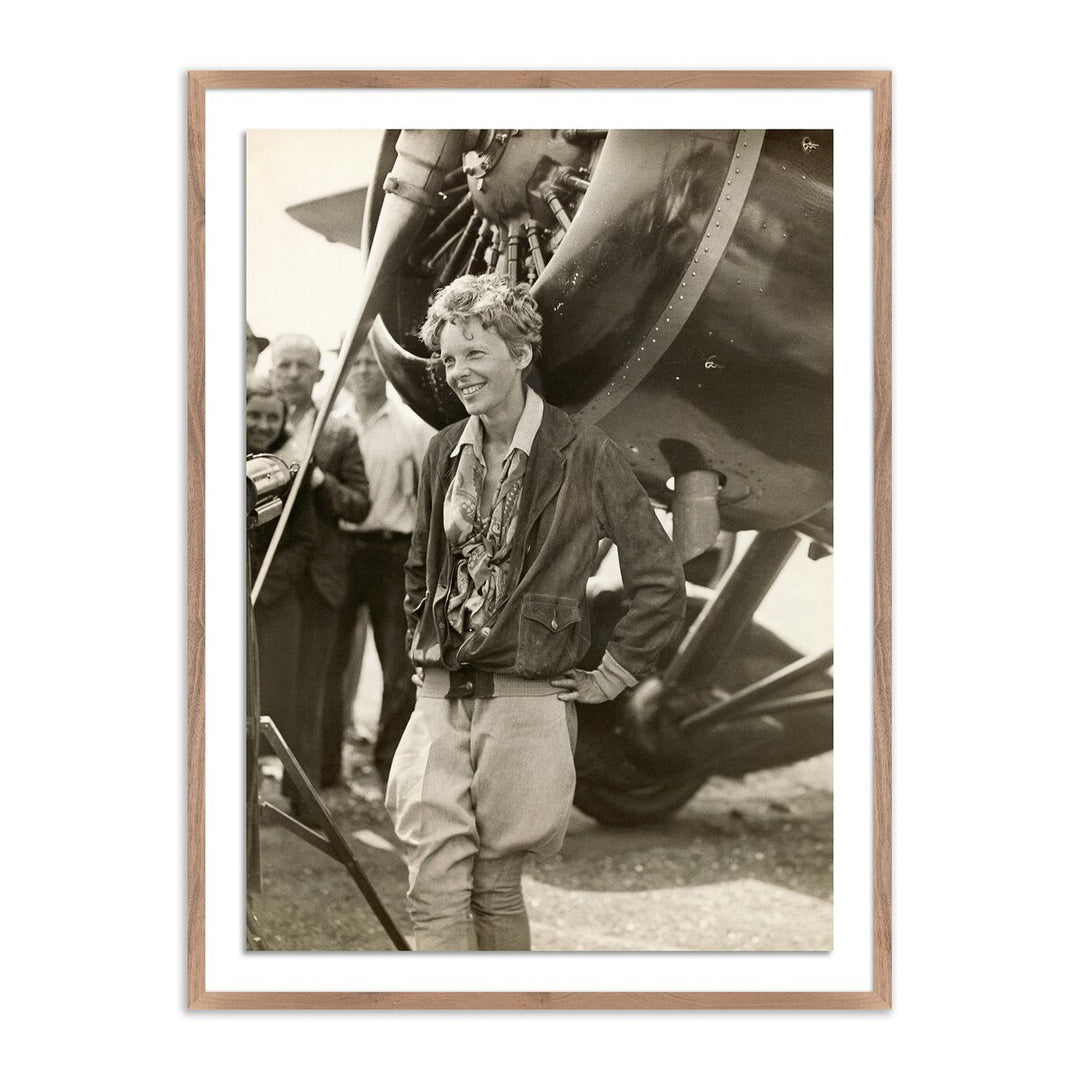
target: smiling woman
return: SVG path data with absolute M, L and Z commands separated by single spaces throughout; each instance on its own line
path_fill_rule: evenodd
M 442 335 L 441 355 L 446 381 L 459 397 L 469 414 L 482 416 L 485 429 L 491 436 L 500 432 L 510 435 L 524 407 L 524 392 L 521 374 L 531 363 L 531 348 L 526 345 L 524 350 L 516 353 L 496 332 L 485 329 L 477 318 L 471 317 L 461 322 L 447 326 Z
M 544 402 L 523 380 L 540 343 L 541 316 L 527 285 L 487 275 L 461 277 L 436 296 L 421 333 L 470 417 L 443 430 L 430 444 L 421 477 L 416 526 L 406 570 L 410 649 L 420 683 L 417 704 L 391 768 L 386 802 L 410 863 L 409 905 L 421 950 L 530 949 L 529 925 L 521 891 L 521 870 L 526 854 L 554 855 L 563 843 L 575 786 L 576 702 L 595 703 L 611 700 L 652 672 L 661 651 L 681 626 L 685 596 L 682 569 L 644 491 L 610 438 Z M 602 538 L 616 542 L 629 603 L 596 670 L 579 670 L 589 643 L 586 585 Z
M 245 412 L 247 453 L 252 454 L 272 452 L 280 447 L 286 440 L 287 401 L 266 377 L 249 374 L 247 379 Z
M 247 453 L 252 454 L 262 454 L 278 448 L 286 440 L 285 425 L 287 410 L 285 400 L 274 392 L 268 380 L 250 380 L 248 386 L 245 409 Z

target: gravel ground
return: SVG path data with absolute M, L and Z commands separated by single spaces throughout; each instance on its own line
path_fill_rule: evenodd
M 526 866 L 525 893 L 532 925 L 534 949 L 554 951 L 654 950 L 829 950 L 832 942 L 832 754 L 793 766 L 755 774 L 740 782 L 714 778 L 680 812 L 661 824 L 627 829 L 606 828 L 574 810 L 564 849 L 556 858 Z M 263 889 L 252 901 L 266 947 L 277 950 L 322 951 L 384 950 L 393 947 L 352 881 L 337 863 L 277 825 L 261 829 Z M 406 872 L 363 751 L 354 751 L 346 761 L 351 786 L 324 793 L 325 802 L 398 925 L 407 932 L 408 921 L 404 906 Z M 267 780 L 264 794 L 273 801 L 276 781 Z

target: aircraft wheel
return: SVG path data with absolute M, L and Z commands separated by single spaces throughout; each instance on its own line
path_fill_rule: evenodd
M 709 776 L 697 770 L 659 777 L 640 768 L 628 754 L 620 730 L 620 713 L 613 703 L 578 707 L 578 742 L 575 755 L 578 776 L 574 799 L 576 808 L 603 824 L 617 826 L 634 826 L 662 820 L 683 806 L 697 791 Z
M 832 706 L 820 706 L 786 718 L 795 725 L 785 739 L 772 738 L 778 726 L 771 719 L 755 718 L 732 726 L 733 742 L 718 759 L 711 755 L 695 759 L 695 768 L 666 773 L 644 767 L 623 733 L 624 714 L 619 702 L 578 707 L 578 741 L 575 757 L 579 776 L 573 804 L 584 813 L 606 825 L 635 826 L 663 820 L 685 805 L 713 774 L 736 778 L 757 770 L 778 767 L 831 748 Z M 792 662 L 799 654 L 772 632 L 756 623 L 749 626 L 744 649 L 726 668 L 724 683 L 736 687 L 746 685 Z M 593 614 L 601 626 L 614 622 L 620 609 L 605 597 L 594 601 Z M 830 677 L 815 673 L 791 690 L 820 689 L 832 684 Z M 692 619 L 700 608 L 700 603 L 692 598 L 687 619 Z

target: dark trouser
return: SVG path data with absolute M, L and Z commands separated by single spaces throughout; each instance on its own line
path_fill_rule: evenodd
M 291 590 L 273 604 L 257 601 L 254 608 L 260 676 L 260 714 L 271 718 L 291 748 L 298 739 L 298 731 L 296 674 L 298 667 L 300 632 L 300 603 L 295 590 Z M 273 752 L 264 739 L 260 739 L 259 754 L 267 754 Z
M 321 713 L 326 672 L 337 626 L 338 613 L 306 576 L 299 587 L 301 612 L 299 652 L 297 670 L 297 722 L 295 740 L 289 740 L 290 747 L 312 784 L 318 787 L 322 770 L 321 758 Z M 297 788 L 285 777 L 281 792 L 296 803 Z
M 404 609 L 404 567 L 410 544 L 407 536 L 388 540 L 365 538 L 363 534 L 351 534 L 349 538 L 349 587 L 339 614 L 336 640 L 330 657 L 322 715 L 322 784 L 327 787 L 340 781 L 342 744 L 346 717 L 351 713 L 352 702 L 344 699 L 343 686 L 358 612 L 361 606 L 366 606 L 383 677 L 383 691 L 374 756 L 376 768 L 384 781 L 388 778 L 391 763 L 412 711 L 415 699 L 415 690 L 411 682 L 412 669 L 405 647 L 406 624 Z

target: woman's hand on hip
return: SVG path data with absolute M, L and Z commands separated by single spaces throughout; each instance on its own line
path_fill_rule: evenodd
M 584 704 L 596 704 L 611 700 L 596 677 L 596 672 L 574 669 L 572 671 L 551 680 L 551 685 L 563 691 L 557 695 L 560 701 L 578 701 Z

